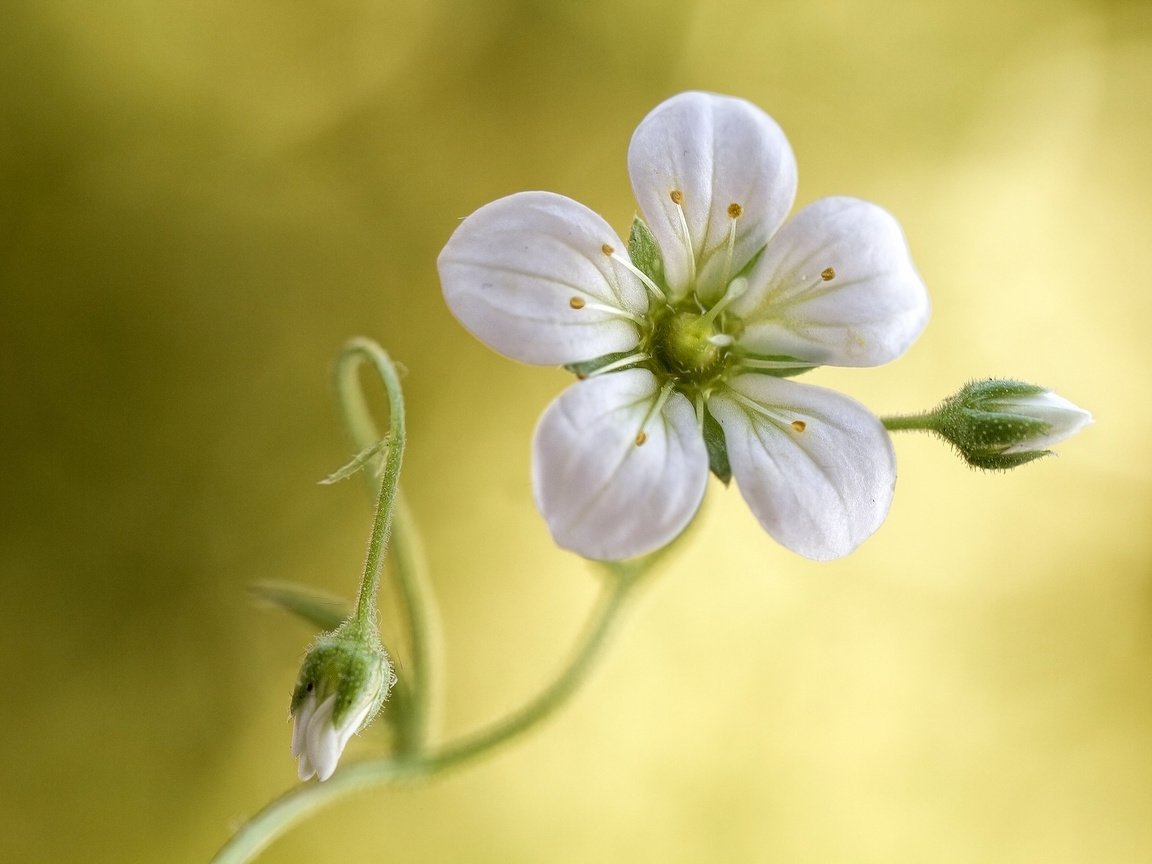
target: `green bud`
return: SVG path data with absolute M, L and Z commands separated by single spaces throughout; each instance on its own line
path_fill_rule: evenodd
M 298 773 L 301 780 L 306 780 L 315 774 L 321 782 L 331 776 L 349 739 L 372 721 L 379 711 L 396 679 L 389 656 L 374 633 L 368 633 L 354 622 L 348 622 L 337 629 L 320 637 L 305 657 L 291 702 L 291 714 L 294 719 L 292 753 L 298 760 Z
M 942 403 L 930 416 L 932 429 L 954 445 L 962 457 L 972 466 L 992 470 L 1007 470 L 1049 454 L 1049 446 L 1069 437 L 1093 421 L 1091 414 L 1048 389 L 1019 381 L 1000 379 L 987 379 L 969 383 Z

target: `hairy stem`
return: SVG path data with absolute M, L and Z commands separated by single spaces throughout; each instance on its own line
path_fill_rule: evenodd
M 439 639 L 439 618 L 420 538 L 402 489 L 395 487 L 390 500 L 394 577 L 411 648 L 411 701 L 401 722 L 396 745 L 402 752 L 414 752 L 423 748 L 433 729 L 438 699 Z M 380 375 L 388 391 L 395 426 L 393 387 L 399 392 L 399 382 L 389 383 L 389 375 L 395 378 L 395 371 L 385 352 L 375 343 L 365 339 L 354 339 L 347 344 L 338 359 L 335 374 L 337 395 L 348 434 L 356 450 L 363 450 L 379 440 L 380 436 L 363 392 L 359 371 L 364 363 L 371 364 Z M 386 459 L 382 471 L 366 471 L 370 489 L 382 500 L 390 478 Z M 373 458 L 372 467 L 377 469 L 381 456 Z

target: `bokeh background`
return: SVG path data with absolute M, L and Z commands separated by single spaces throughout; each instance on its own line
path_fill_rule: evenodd
M 434 783 L 372 793 L 325 811 L 268 850 L 266 862 L 817 862 L 823 864 L 1146 862 L 1152 857 L 1152 360 L 1147 255 L 1152 218 L 1152 15 L 1145 1 L 1001 0 L 950 2 L 391 0 L 194 2 L 7 0 L 0 34 L 0 465 L 0 600 L 4 614 L 0 857 L 9 862 L 205 862 L 246 815 L 295 783 L 286 704 L 309 628 L 248 598 L 250 582 L 285 578 L 347 595 L 354 590 L 371 513 L 361 484 L 315 485 L 349 457 L 330 394 L 331 361 L 347 336 L 371 335 L 406 364 L 411 443 L 404 479 L 434 566 L 447 639 L 444 735 L 468 731 L 531 695 L 563 659 L 596 590 L 593 573 L 552 546 L 530 499 L 528 445 L 535 418 L 569 376 L 505 362 L 466 335 L 441 304 L 434 259 L 459 219 L 493 198 L 531 188 L 575 196 L 625 231 L 633 212 L 624 156 L 633 126 L 662 98 L 691 87 L 742 95 L 767 109 L 788 132 L 800 165 L 799 205 L 834 192 L 879 201 L 900 218 L 935 304 L 931 326 L 904 359 L 878 370 L 817 370 L 808 380 L 845 390 L 882 414 L 928 407 L 971 376 L 1008 375 L 1041 382 L 1094 411 L 1098 422 L 1053 457 L 1005 476 L 972 473 L 932 439 L 898 437 L 901 483 L 886 526 L 849 560 L 814 565 L 776 546 L 756 525 L 734 489 L 712 488 L 694 538 L 648 590 L 588 686 L 555 721 L 490 760 Z M 350 746 L 350 758 L 380 752 L 369 734 Z

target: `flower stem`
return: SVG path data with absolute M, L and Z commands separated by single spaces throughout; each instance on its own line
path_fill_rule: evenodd
M 436 685 L 439 665 L 439 623 L 436 604 L 419 535 L 402 489 L 396 486 L 386 458 L 382 472 L 366 471 L 370 490 L 383 502 L 391 478 L 393 486 L 389 507 L 392 524 L 392 548 L 397 589 L 408 631 L 411 653 L 411 700 L 405 717 L 399 719 L 402 727 L 395 743 L 401 752 L 414 752 L 423 748 L 434 724 L 438 693 Z M 337 396 L 347 431 L 356 450 L 362 450 L 379 440 L 380 436 L 361 387 L 359 368 L 364 362 L 373 365 L 383 381 L 388 392 L 393 428 L 396 424 L 395 405 L 402 404 L 394 366 L 383 349 L 371 340 L 362 338 L 349 341 L 338 358 L 335 374 Z M 378 468 L 378 455 L 372 467 Z M 388 454 L 393 452 L 391 439 Z M 379 506 L 376 519 L 380 521 Z
M 586 679 L 589 671 L 601 653 L 640 577 L 650 570 L 651 561 L 639 565 L 623 566 L 611 565 L 599 600 L 569 661 L 549 686 L 519 709 L 481 731 L 433 752 L 377 759 L 346 765 L 324 783 L 299 786 L 272 802 L 243 825 L 213 859 L 212 864 L 242 864 L 251 860 L 296 823 L 325 806 L 358 791 L 391 785 L 399 781 L 434 775 L 462 765 L 513 739 L 546 719 L 566 702 Z
M 881 421 L 887 430 L 892 431 L 936 431 L 937 421 L 935 413 L 930 412 L 911 415 L 895 415 L 882 417 Z
M 347 389 L 342 385 L 346 377 L 355 375 L 354 362 L 368 361 L 374 365 L 384 384 L 388 395 L 390 419 L 389 439 L 384 458 L 384 466 L 362 579 L 354 613 L 357 624 L 364 629 L 376 631 L 376 601 L 384 557 L 392 529 L 394 508 L 405 445 L 405 430 L 403 398 L 396 369 L 386 352 L 373 342 L 365 339 L 354 339 L 346 345 L 338 362 L 338 390 L 343 398 Z M 369 418 L 362 394 L 357 390 L 359 406 L 365 416 Z

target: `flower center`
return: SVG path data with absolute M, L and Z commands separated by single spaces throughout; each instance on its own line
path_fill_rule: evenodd
M 654 341 L 654 353 L 659 360 L 672 374 L 697 380 L 708 377 L 718 369 L 724 352 L 723 340 L 712 341 L 718 335 L 712 323 L 705 323 L 703 317 L 690 312 L 679 312 L 669 315 L 657 325 Z
M 747 280 L 738 278 L 729 285 L 723 297 L 709 309 L 703 312 L 692 302 L 691 308 L 669 309 L 667 315 L 657 320 L 652 339 L 652 354 L 669 374 L 685 383 L 704 385 L 721 373 L 727 365 L 728 351 L 734 338 L 721 326 L 726 323 L 720 315 L 729 304 L 744 294 L 747 289 Z

